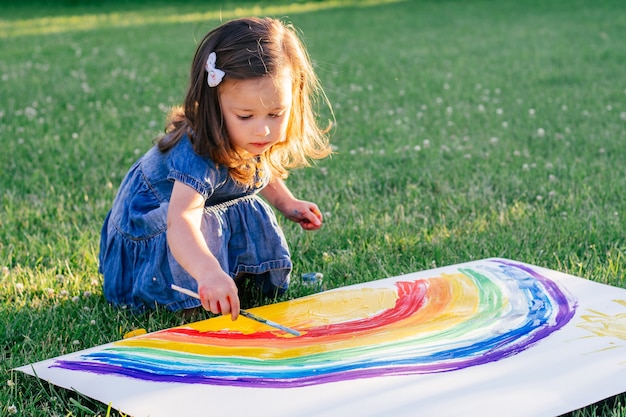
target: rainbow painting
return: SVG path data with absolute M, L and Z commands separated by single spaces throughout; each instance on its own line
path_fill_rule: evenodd
M 198 409 L 207 403 L 206 416 L 228 412 L 235 415 L 276 416 L 283 415 L 337 416 L 355 413 L 362 415 L 425 415 L 558 415 L 625 391 L 626 341 L 626 291 L 516 261 L 494 258 L 425 271 L 322 292 L 314 295 L 253 309 L 254 313 L 299 331 L 298 337 L 245 318 L 219 317 L 123 340 L 19 368 L 55 384 L 81 392 L 133 416 L 198 415 Z M 618 385 L 610 378 L 620 375 Z

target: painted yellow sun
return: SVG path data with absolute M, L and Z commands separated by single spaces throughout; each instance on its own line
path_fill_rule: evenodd
M 592 310 L 588 310 L 590 314 L 582 315 L 581 318 L 582 322 L 576 325 L 598 336 L 607 337 L 615 337 L 626 341 L 626 313 L 611 315 Z M 612 300 L 615 302 L 624 306 L 626 306 L 626 300 Z

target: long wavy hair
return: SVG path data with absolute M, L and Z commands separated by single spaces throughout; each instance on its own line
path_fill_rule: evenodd
M 156 142 L 163 153 L 175 146 L 184 135 L 188 135 L 196 153 L 228 168 L 231 176 L 244 185 L 254 186 L 260 167 L 266 167 L 271 177 L 286 178 L 290 168 L 310 165 L 310 159 L 322 159 L 332 152 L 327 138 L 331 123 L 325 128 L 319 126 L 316 111 L 321 103 L 326 104 L 332 113 L 332 108 L 320 85 L 308 55 L 293 26 L 272 18 L 239 18 L 228 22 L 207 33 L 197 47 L 191 68 L 190 83 L 183 106 L 173 108 L 169 114 L 164 136 Z M 258 157 L 240 153 L 230 144 L 219 101 L 220 86 L 210 88 L 207 83 L 206 61 L 211 52 L 215 52 L 217 57 L 215 66 L 225 72 L 224 80 L 246 80 L 269 76 L 278 77 L 285 68 L 291 71 L 293 83 L 292 92 L 293 102 L 284 140 L 274 145 Z

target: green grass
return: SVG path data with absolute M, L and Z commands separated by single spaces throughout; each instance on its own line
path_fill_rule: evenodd
M 626 287 L 626 198 L 626 80 L 623 73 L 626 60 L 626 8 L 621 0 L 569 1 L 464 0 L 385 2 L 296 2 L 236 2 L 205 2 L 183 1 L 175 8 L 165 2 L 40 2 L 27 5 L 9 1 L 0 19 L 0 268 L 0 339 L 2 347 L 0 414 L 7 414 L 12 404 L 21 416 L 65 416 L 118 415 L 102 404 L 10 371 L 15 367 L 116 340 L 137 327 L 153 331 L 182 323 L 182 317 L 163 311 L 139 317 L 109 307 L 103 297 L 97 267 L 99 230 L 123 175 L 135 159 L 150 147 L 162 128 L 167 108 L 182 101 L 195 40 L 224 19 L 241 14 L 271 14 L 288 17 L 302 32 L 336 114 L 335 155 L 312 168 L 293 172 L 288 183 L 296 195 L 318 202 L 327 217 L 323 230 L 306 234 L 293 224 L 283 224 L 294 257 L 294 278 L 307 271 L 324 272 L 326 289 L 492 256 L 507 257 L 621 287 Z M 620 395 L 569 414 L 573 417 L 626 416 L 626 395 Z M 312 291 L 295 283 L 285 299 L 302 296 Z M 243 301 L 252 306 L 260 301 L 252 297 Z

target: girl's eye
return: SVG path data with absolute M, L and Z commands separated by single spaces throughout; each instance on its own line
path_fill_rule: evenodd
M 252 116 L 250 115 L 246 115 L 248 116 L 239 116 L 237 117 L 241 120 L 248 120 L 252 118 Z
M 278 118 L 282 116 L 282 113 L 278 114 L 279 113 L 272 113 L 274 114 L 269 114 L 269 117 L 272 118 Z

